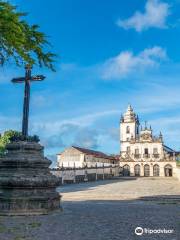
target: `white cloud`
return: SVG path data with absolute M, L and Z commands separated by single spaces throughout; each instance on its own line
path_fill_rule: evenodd
M 167 18 L 170 13 L 170 7 L 168 3 L 165 3 L 158 0 L 148 0 L 145 6 L 145 11 L 146 12 L 142 13 L 138 11 L 131 17 L 125 20 L 118 19 L 120 20 L 117 21 L 117 25 L 125 29 L 136 28 L 134 29 L 138 32 L 140 32 L 147 29 L 152 27 L 157 28 L 165 28 L 167 27 L 167 23 L 166 22 Z
M 115 110 L 110 110 L 98 112 L 93 113 L 80 116 L 62 120 L 57 120 L 58 117 L 53 115 L 50 118 L 43 121 L 41 120 L 33 119 L 33 123 L 31 123 L 30 128 L 34 135 L 36 133 L 40 134 L 43 133 L 45 134 L 48 133 L 48 136 L 52 136 L 60 132 L 60 134 L 63 134 L 67 132 L 73 131 L 78 129 L 78 127 L 85 128 L 85 127 L 93 125 L 97 120 L 110 116 L 115 115 L 119 116 L 120 114 L 120 110 L 118 109 L 113 109 Z
M 134 55 L 133 52 L 129 51 L 124 51 L 122 52 L 117 56 L 107 60 L 102 67 L 102 78 L 105 79 L 121 79 L 126 77 L 131 73 L 135 71 L 143 71 L 148 68 L 148 69 L 154 67 L 158 66 L 160 61 L 163 60 L 167 59 L 166 51 L 163 48 L 156 46 L 155 47 L 146 49 L 138 54 L 139 55 Z

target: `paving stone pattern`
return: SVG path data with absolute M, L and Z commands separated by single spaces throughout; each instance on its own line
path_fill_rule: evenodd
M 8 217 L 0 217 L 0 240 L 137 240 L 160 240 L 180 240 L 180 206 L 178 197 L 180 190 L 180 183 L 175 179 L 168 178 L 150 179 L 141 178 L 132 180 L 127 179 L 102 181 L 79 184 L 66 185 L 60 188 L 63 196 L 62 206 L 64 211 L 44 216 Z M 134 230 L 138 225 L 143 228 L 156 229 L 173 229 L 175 233 L 167 234 L 144 234 L 140 236 L 135 235 Z M 142 201 L 141 197 L 146 197 L 146 201 Z M 154 196 L 153 201 L 151 198 Z

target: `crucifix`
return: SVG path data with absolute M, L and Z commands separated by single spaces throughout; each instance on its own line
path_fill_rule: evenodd
M 28 126 L 29 112 L 30 94 L 30 83 L 36 81 L 41 81 L 45 79 L 45 76 L 41 75 L 31 76 L 31 71 L 32 67 L 30 65 L 26 65 L 25 70 L 25 77 L 15 78 L 14 77 L 11 81 L 14 83 L 23 83 L 25 84 L 24 91 L 24 97 L 23 112 L 22 129 L 22 134 L 26 139 L 28 136 Z
M 145 129 L 147 129 L 147 121 L 145 121 Z

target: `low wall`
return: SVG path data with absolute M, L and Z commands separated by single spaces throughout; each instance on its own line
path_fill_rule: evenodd
M 107 179 L 111 179 L 116 176 L 119 176 L 119 166 L 114 166 L 116 167 L 108 167 L 90 168 L 82 168 L 74 169 L 70 168 L 68 169 L 62 168 L 64 169 L 53 169 L 52 168 L 51 173 L 56 176 L 61 180 L 61 184 L 70 183 L 77 183 L 91 181 L 103 180 Z

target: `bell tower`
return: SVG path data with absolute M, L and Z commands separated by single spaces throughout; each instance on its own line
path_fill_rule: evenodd
M 130 141 L 133 140 L 137 139 L 139 136 L 139 121 L 138 117 L 134 112 L 132 107 L 130 106 L 132 105 L 128 105 L 128 107 L 125 113 L 121 116 L 120 125 L 120 140 L 121 154 L 122 156 L 130 150 Z

